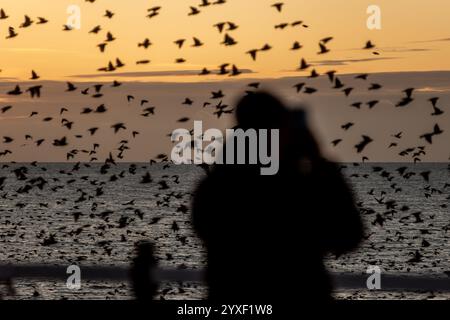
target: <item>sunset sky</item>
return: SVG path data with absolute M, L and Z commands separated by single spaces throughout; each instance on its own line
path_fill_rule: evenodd
M 343 73 L 362 72 L 450 70 L 450 21 L 448 17 L 450 2 L 445 0 L 380 0 L 376 2 L 361 0 L 286 1 L 281 13 L 271 6 L 275 0 L 228 0 L 226 4 L 200 8 L 201 14 L 188 16 L 190 6 L 197 6 L 201 1 L 181 1 L 177 0 L 153 1 L 110 1 L 98 0 L 93 3 L 78 0 L 2 0 L 1 6 L 10 18 L 0 21 L 0 67 L 3 71 L 1 77 L 27 79 L 31 69 L 35 69 L 46 79 L 62 79 L 72 75 L 95 74 L 97 69 L 118 57 L 127 64 L 120 72 L 144 72 L 212 68 L 226 62 L 233 63 L 240 68 L 253 70 L 258 77 L 277 77 L 292 73 L 298 65 L 301 57 L 309 58 L 312 62 L 338 64 L 334 67 Z M 238 41 L 236 46 L 226 47 L 219 44 L 224 38 L 213 25 L 225 21 L 235 22 L 240 28 L 228 33 Z M 81 29 L 68 32 L 61 31 L 69 16 L 66 9 L 72 4 L 79 5 L 81 12 Z M 382 30 L 370 30 L 366 27 L 367 7 L 375 3 L 381 8 Z M 23 29 L 17 27 L 23 22 L 25 13 L 35 20 L 39 17 L 44 17 L 50 21 L 43 25 L 36 25 Z M 319 39 L 332 35 L 334 39 L 329 45 L 331 52 L 325 55 L 317 55 Z M 245 52 L 254 48 L 261 48 L 266 42 L 274 48 L 270 51 L 261 53 L 255 63 Z M 96 45 L 104 41 L 108 30 L 118 39 L 108 45 L 105 53 L 101 54 Z M 275 30 L 273 25 L 300 20 L 309 27 L 289 27 L 283 30 Z M 377 46 L 380 56 L 375 56 L 369 51 L 360 49 L 370 38 Z M 162 5 L 159 15 L 151 19 L 146 18 L 147 8 Z M 16 38 L 6 40 L 8 26 L 13 26 L 19 34 Z M 154 44 L 147 50 L 136 46 L 147 37 Z M 198 48 L 191 47 L 193 35 L 205 44 Z M 188 39 L 180 51 L 173 42 L 181 38 Z M 299 41 L 304 47 L 297 51 L 289 51 L 294 41 Z M 97 35 L 87 33 L 98 24 L 103 28 Z M 152 62 L 147 65 L 135 65 L 136 60 L 148 59 Z M 369 59 L 369 61 L 355 62 L 344 65 L 338 61 Z M 103 16 L 107 8 L 115 14 L 111 20 Z M 188 61 L 183 64 L 174 64 L 176 58 L 183 58 Z
M 335 159 L 346 161 L 360 161 L 363 155 L 355 152 L 354 146 L 364 133 L 372 136 L 375 141 L 364 154 L 372 161 L 412 161 L 398 155 L 402 149 L 424 145 L 420 135 L 430 131 L 437 122 L 445 131 L 429 149 L 423 161 L 448 161 L 450 154 L 448 147 L 450 116 L 450 0 L 381 0 L 375 1 L 357 0 L 285 1 L 281 13 L 271 6 L 275 0 L 227 0 L 225 4 L 199 7 L 200 1 L 163 0 L 155 1 L 115 1 L 97 0 L 93 3 L 80 0 L 2 0 L 0 6 L 9 18 L 0 20 L 0 108 L 12 104 L 12 109 L 0 115 L 0 136 L 14 137 L 14 143 L 0 143 L 0 152 L 8 148 L 14 154 L 2 157 L 0 161 L 64 161 L 70 149 L 90 149 L 93 143 L 102 144 L 97 155 L 100 161 L 125 138 L 130 141 L 129 161 L 145 161 L 159 153 L 170 151 L 172 144 L 167 136 L 172 130 L 181 126 L 191 127 L 193 120 L 204 120 L 207 125 L 222 128 L 232 125 L 232 114 L 219 119 L 213 115 L 215 100 L 210 100 L 211 92 L 221 90 L 226 94 L 222 102 L 232 105 L 247 88 L 249 81 L 262 81 L 262 89 L 273 89 L 290 105 L 306 105 L 311 115 L 311 123 L 324 147 Z M 321 74 L 334 69 L 344 82 L 355 89 L 348 98 L 338 90 L 332 90 L 326 76 L 308 80 L 311 68 L 303 72 L 297 69 L 303 57 Z M 205 67 L 214 72 L 223 63 L 235 64 L 244 73 L 236 77 L 214 75 L 198 76 L 197 72 Z M 376 4 L 381 8 L 381 30 L 369 30 L 365 24 L 368 18 L 367 7 Z M 71 5 L 79 5 L 81 30 L 62 31 L 70 15 L 66 9 Z M 29 93 L 13 96 L 5 94 L 19 84 L 24 92 L 30 85 L 43 85 L 41 99 L 31 99 Z M 223 46 L 225 30 L 221 35 L 214 25 L 220 22 L 232 22 L 240 27 L 226 32 L 238 42 L 233 46 Z M 400 109 L 394 106 L 405 94 L 401 92 L 408 87 L 416 88 L 413 102 L 408 108 Z M 298 94 L 291 86 L 303 81 L 320 90 L 314 95 Z M 109 111 L 104 114 L 81 115 L 79 111 L 88 106 L 93 108 L 104 103 Z M 357 101 L 364 103 L 374 99 L 381 101 L 376 108 L 356 110 L 348 105 Z M 118 58 L 125 63 L 124 67 L 109 73 L 96 71 Z M 431 116 L 430 97 L 439 97 L 438 107 L 445 111 L 440 117 Z M 103 98 L 92 99 L 92 84 L 104 82 Z M 56 149 L 50 142 L 63 136 L 68 136 L 71 146 Z M 319 55 L 319 40 L 330 36 L 334 37 L 326 46 L 332 51 Z M 392 141 L 392 134 L 404 131 L 404 137 L 396 148 L 387 148 Z M 245 52 L 261 48 L 267 44 L 273 48 L 269 51 L 258 52 L 256 62 Z M 109 126 L 124 121 L 128 130 L 115 135 Z M 283 30 L 275 29 L 275 25 L 299 20 L 306 26 L 289 26 Z M 107 31 L 117 39 L 108 43 L 103 54 L 96 45 L 105 42 Z M 156 116 L 142 117 L 142 108 L 156 106 Z M 157 16 L 149 20 L 147 8 L 162 6 Z M 66 93 L 66 81 L 74 82 L 78 86 L 77 92 Z M 35 22 L 28 28 L 19 28 L 26 14 Z M 362 82 L 350 74 L 371 73 L 368 81 Z M 60 125 L 63 117 L 75 123 L 70 131 Z M 351 130 L 343 133 L 341 126 L 350 120 L 356 124 Z M 373 82 L 384 84 L 381 90 L 371 91 L 366 88 Z M 95 136 L 89 136 L 85 131 L 93 126 L 101 128 Z M 147 50 L 137 45 L 147 38 L 153 43 Z M 330 147 L 330 141 L 339 137 L 344 141 L 336 148 Z M 194 100 L 193 106 L 188 108 L 181 104 L 187 96 Z M 372 50 L 361 49 L 369 39 L 377 46 Z M 8 40 L 8 27 L 13 27 L 18 36 Z M 190 6 L 198 7 L 201 13 L 189 17 Z M 124 83 L 121 87 L 111 89 L 110 84 L 114 79 Z M 30 81 L 31 69 L 40 75 L 40 80 Z M 192 47 L 194 36 L 204 43 L 201 47 Z M 173 42 L 179 39 L 187 39 L 181 50 Z M 88 161 L 89 157 L 80 153 L 73 161 Z M 303 46 L 300 50 L 289 50 L 296 40 Z M 96 35 L 88 32 L 99 24 L 102 30 Z M 186 115 L 192 121 L 182 124 L 176 121 Z M 45 17 L 50 22 L 37 25 L 38 17 Z M 111 20 L 104 16 L 107 9 L 115 13 Z M 132 128 L 142 133 L 135 138 L 130 137 Z M 39 138 L 46 140 L 38 149 L 34 141 Z M 128 93 L 136 97 L 134 102 L 126 102 Z M 139 105 L 141 98 L 150 101 L 144 107 Z M 204 101 L 212 102 L 212 107 L 202 108 Z M 135 64 L 140 60 L 151 60 L 149 64 Z M 53 122 L 42 122 L 44 117 L 53 117 Z M 185 64 L 174 63 L 179 58 L 186 59 Z M 88 96 L 79 93 L 90 86 Z M 69 110 L 60 116 L 61 106 Z M 39 115 L 29 118 L 32 111 L 37 111 Z M 25 134 L 31 134 L 34 140 L 24 138 Z

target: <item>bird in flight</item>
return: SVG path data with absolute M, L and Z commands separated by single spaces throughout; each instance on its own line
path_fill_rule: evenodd
M 0 9 L 0 20 L 3 20 L 8 18 L 9 16 L 5 13 L 4 9 Z
M 38 22 L 35 24 L 44 24 L 48 23 L 48 20 L 46 18 L 42 17 L 38 17 Z
M 434 136 L 442 134 L 444 131 L 440 128 L 438 124 L 435 124 L 432 132 L 430 133 L 426 133 L 420 136 L 421 139 L 425 139 L 429 144 L 432 144 L 433 142 L 433 138 Z
M 366 135 L 364 135 L 362 136 L 363 140 L 356 145 L 355 146 L 357 153 L 361 153 L 367 146 L 369 144 L 374 141 L 373 140 L 373 139 Z
M 274 7 L 278 12 L 281 12 L 284 5 L 284 3 L 280 2 L 276 3 L 275 3 L 270 6 Z
M 309 68 L 310 67 L 310 63 L 309 65 L 304 58 L 302 58 L 300 64 L 299 70 L 305 70 Z
M 363 49 L 369 50 L 375 48 L 375 46 L 370 40 L 368 41 L 367 41 Z
M 191 6 L 190 9 L 190 13 L 189 11 L 188 16 L 192 16 L 197 15 L 201 12 L 200 11 L 198 8 Z
M 32 75 L 30 79 L 31 80 L 36 80 L 40 78 L 40 76 L 33 70 L 31 71 Z
M 14 38 L 18 36 L 18 33 L 16 33 L 14 28 L 13 27 L 9 27 L 8 32 L 8 36 L 6 36 L 6 39 L 10 39 Z
M 25 21 L 18 27 L 22 28 L 26 28 L 31 26 L 34 22 L 28 15 L 25 15 L 24 17 Z
M 108 10 L 106 10 L 104 16 L 105 17 L 109 18 L 110 19 L 115 15 L 112 11 Z
M 160 12 L 159 12 L 161 8 L 160 6 L 157 6 L 147 9 L 148 15 L 146 16 L 150 19 L 158 15 L 159 15 Z
M 173 42 L 179 47 L 177 48 L 180 48 L 181 49 L 185 41 L 185 39 L 180 39 Z
M 148 46 L 149 48 L 152 44 L 148 38 L 146 38 L 142 43 L 138 43 L 138 47 L 145 47 L 143 48 L 148 49 Z

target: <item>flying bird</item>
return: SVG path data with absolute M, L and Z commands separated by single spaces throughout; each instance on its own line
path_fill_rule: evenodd
M 48 20 L 46 18 L 42 17 L 38 17 L 38 22 L 35 24 L 44 24 L 48 23 Z
M 91 33 L 97 34 L 102 30 L 100 25 L 95 26 L 93 29 L 92 29 L 88 32 Z
M 119 130 L 123 129 L 121 130 L 126 130 L 126 128 L 124 124 L 125 123 L 117 123 L 112 125 L 111 124 L 111 128 L 115 129 L 114 130 L 114 133 L 118 133 L 119 131 Z
M 372 83 L 370 87 L 369 86 L 368 90 L 378 90 L 382 88 L 382 85 L 381 85 L 377 83 Z
M 188 16 L 192 16 L 196 15 L 200 13 L 200 10 L 198 8 L 191 6 L 190 9 L 190 13 L 189 11 Z
M 295 41 L 290 49 L 291 50 L 298 50 L 302 48 L 303 46 L 297 41 Z
M 304 58 L 302 58 L 300 64 L 299 70 L 304 70 L 310 67 L 310 63 L 309 65 Z
M 270 6 L 274 7 L 278 12 L 281 12 L 284 5 L 284 3 L 280 2 L 276 3 L 275 3 Z
M 36 80 L 40 78 L 40 76 L 33 70 L 31 71 L 32 75 L 30 79 L 31 80 Z
M 23 93 L 21 90 L 19 85 L 15 85 L 17 86 L 12 90 L 7 92 L 8 95 L 19 95 Z
M 66 146 L 68 145 L 67 138 L 65 137 L 60 138 L 62 139 L 54 139 L 53 144 L 53 145 L 59 147 Z
M 331 142 L 335 148 L 340 142 L 341 144 L 342 140 L 342 139 L 338 139 L 334 140 Z
M 11 105 L 6 105 L 8 106 L 5 106 L 1 108 L 1 112 L 4 113 L 13 108 L 12 107 Z
M 331 51 L 324 45 L 326 44 L 320 43 L 319 44 L 320 52 L 319 50 L 318 54 L 325 54 Z
M 355 124 L 351 122 L 349 122 L 341 126 L 341 128 L 347 131 L 348 130 Z
M 420 136 L 421 139 L 425 139 L 429 144 L 432 144 L 433 142 L 432 138 L 436 135 L 439 135 L 443 133 L 444 131 L 441 129 L 440 128 L 438 124 L 435 124 L 434 129 L 433 127 L 433 132 L 430 133 L 426 133 Z
M 184 102 L 181 104 L 185 105 L 189 105 L 189 106 L 193 104 L 193 101 L 191 99 L 187 98 L 185 98 Z
M 109 10 L 106 10 L 104 16 L 105 17 L 109 18 L 110 20 L 114 15 L 114 13 Z
M 9 16 L 5 13 L 4 9 L 0 9 L 0 20 L 3 20 L 8 18 Z
M 366 49 L 367 50 L 375 48 L 375 46 L 370 40 L 368 41 L 367 41 L 363 49 Z
M 185 41 L 185 39 L 180 39 L 173 42 L 179 47 L 177 48 L 180 48 L 181 49 Z
M 257 56 L 257 52 L 260 50 L 257 49 L 253 49 L 246 52 L 246 53 L 250 55 L 253 60 L 255 61 Z
M 357 76 L 355 76 L 355 79 L 367 80 L 367 79 L 369 75 L 367 74 L 361 74 Z
M 227 33 L 224 35 L 224 39 L 223 42 L 220 43 L 226 46 L 232 46 L 237 44 L 237 41 L 228 34 Z
M 6 36 L 6 39 L 10 39 L 15 37 L 18 36 L 18 33 L 16 33 L 14 28 L 13 27 L 9 27 L 8 32 L 8 36 Z
M 36 85 L 38 86 L 33 86 L 27 89 L 26 92 L 30 92 L 31 99 L 32 98 L 37 97 L 38 99 L 41 95 L 41 93 L 42 85 Z
M 192 47 L 198 47 L 203 46 L 203 43 L 198 38 L 194 37 L 193 38 L 194 43 L 193 43 Z
M 145 47 L 143 48 L 148 49 L 148 46 L 149 48 L 152 44 L 148 38 L 146 38 L 142 43 L 138 43 L 138 47 Z
M 302 82 L 300 83 L 298 83 L 293 86 L 296 90 L 297 94 L 298 93 L 302 90 L 306 83 Z
M 356 147 L 357 153 L 361 153 L 366 147 L 366 146 L 372 142 L 373 142 L 373 139 L 366 135 L 364 135 L 362 136 L 363 140 L 361 142 L 354 146 Z
M 31 19 L 28 15 L 25 15 L 24 17 L 25 21 L 18 27 L 22 28 L 26 28 L 32 25 L 34 21 L 32 20 Z

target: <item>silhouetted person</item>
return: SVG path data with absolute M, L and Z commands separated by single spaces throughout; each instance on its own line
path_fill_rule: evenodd
M 316 142 L 307 127 L 304 113 L 300 111 L 289 111 L 278 99 L 267 93 L 255 93 L 243 97 L 236 108 L 237 127 L 244 129 L 280 129 L 280 162 L 278 174 L 272 175 L 260 175 L 261 164 L 249 165 L 215 165 L 210 174 L 199 185 L 193 201 L 193 222 L 196 231 L 206 246 L 208 263 L 207 270 L 207 281 L 209 288 L 209 298 L 214 301 L 268 302 L 280 300 L 291 300 L 304 299 L 318 301 L 330 301 L 332 287 L 323 263 L 323 256 L 328 253 L 339 255 L 354 249 L 362 239 L 363 233 L 362 223 L 351 192 L 348 186 L 336 165 L 323 159 Z
M 151 303 L 158 289 L 158 285 L 152 277 L 151 270 L 157 266 L 157 262 L 154 256 L 154 247 L 152 243 L 143 241 L 136 244 L 136 257 L 134 258 L 130 276 L 132 280 L 132 286 L 135 298 L 141 302 Z

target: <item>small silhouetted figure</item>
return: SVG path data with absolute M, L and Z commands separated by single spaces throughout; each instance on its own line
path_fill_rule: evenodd
M 298 300 L 331 301 L 332 286 L 323 263 L 324 254 L 331 253 L 338 255 L 348 252 L 357 247 L 363 236 L 363 226 L 351 191 L 336 165 L 322 158 L 317 144 L 307 126 L 304 111 L 290 111 L 275 97 L 267 93 L 254 93 L 243 97 L 236 107 L 237 128 L 245 129 L 280 129 L 279 170 L 275 175 L 260 175 L 261 163 L 243 165 L 217 164 L 200 184 L 196 191 L 193 203 L 193 221 L 195 229 L 207 248 L 207 281 L 209 288 L 209 298 L 214 301 L 268 302 L 281 300 Z
M 158 287 L 158 285 L 152 277 L 151 270 L 157 266 L 157 262 L 154 256 L 154 247 L 151 242 L 143 241 L 136 244 L 136 256 L 133 260 L 133 265 L 131 271 L 131 277 L 134 296 L 138 301 L 150 303 L 156 294 Z

